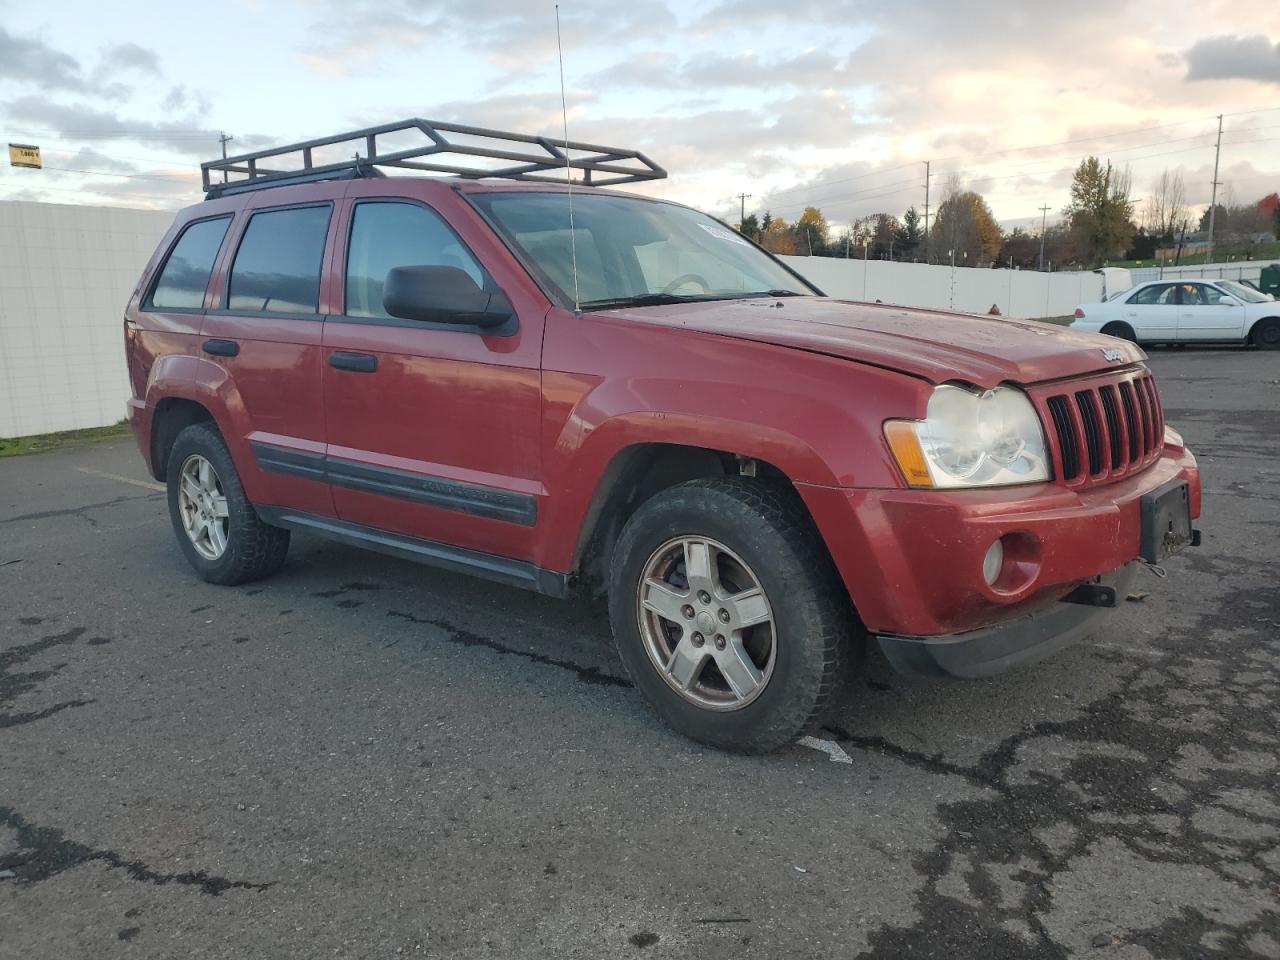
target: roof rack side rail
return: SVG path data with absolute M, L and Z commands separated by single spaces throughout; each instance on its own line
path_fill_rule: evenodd
M 578 171 L 575 183 L 586 186 L 604 186 L 666 178 L 666 171 L 639 151 L 574 141 L 554 141 L 546 137 L 413 118 L 201 163 L 202 183 L 208 198 L 290 183 L 381 175 L 380 166 L 475 179 L 488 178 L 558 182 Z M 396 143 L 380 151 L 379 139 L 396 139 Z M 507 165 L 484 165 L 483 160 L 507 161 Z M 406 141 L 417 137 L 418 143 L 405 146 Z

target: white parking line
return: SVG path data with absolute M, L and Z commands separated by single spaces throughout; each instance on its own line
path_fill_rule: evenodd
M 82 473 L 141 487 L 155 491 L 166 491 L 166 486 L 155 482 L 139 480 L 116 474 L 85 467 L 77 466 L 75 470 Z

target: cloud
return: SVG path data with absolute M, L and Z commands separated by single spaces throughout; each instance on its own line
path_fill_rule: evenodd
M 20 37 L 0 26 L 0 78 L 33 84 L 43 90 L 84 91 L 88 86 L 82 76 L 80 63 L 74 58 L 33 37 Z
M 472 0 L 466 4 L 448 0 L 327 0 L 316 5 L 327 12 L 317 20 L 309 34 L 317 41 L 297 54 L 312 70 L 326 76 L 342 76 L 371 69 L 384 55 L 399 49 L 417 49 L 441 42 L 477 54 L 508 73 L 508 79 L 518 78 L 520 71 L 556 57 L 556 29 L 552 5 L 540 0 Z M 610 5 L 606 13 L 588 4 L 575 4 L 559 11 L 564 49 L 579 53 L 592 49 L 616 52 L 620 46 L 655 37 L 669 38 L 677 32 L 678 21 L 664 0 L 633 0 L 625 5 Z
M 132 140 L 161 145 L 177 152 L 211 157 L 217 149 L 217 131 L 198 128 L 198 118 L 160 122 L 133 119 L 85 104 L 66 105 L 42 96 L 32 95 L 0 103 L 9 120 L 32 125 L 32 129 L 49 130 L 62 137 L 73 140 Z
M 1247 36 L 1223 35 L 1199 40 L 1186 51 L 1187 80 L 1240 79 L 1280 84 L 1280 42 L 1273 42 L 1262 34 Z
M 846 80 L 842 65 L 834 54 L 820 50 L 809 50 L 792 57 L 762 58 L 752 50 L 735 55 L 712 54 L 692 57 L 680 64 L 672 54 L 657 51 L 637 54 L 586 77 L 583 82 L 589 86 L 603 88 L 636 88 L 708 90 L 738 88 L 772 89 L 782 86 L 795 86 L 811 89 L 821 89 L 843 84 Z
M 139 72 L 158 76 L 161 72 L 158 58 L 155 52 L 132 42 L 127 42 L 107 48 L 102 54 L 99 70 L 108 70 L 131 69 Z

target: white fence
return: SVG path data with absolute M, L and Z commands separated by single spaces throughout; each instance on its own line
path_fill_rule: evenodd
M 0 438 L 107 425 L 122 419 L 129 390 L 123 350 L 122 314 L 138 277 L 173 218 L 173 213 L 138 210 L 11 201 L 0 203 Z
M 1243 280 L 1258 283 L 1262 267 L 1277 261 L 1265 260 L 1257 260 L 1174 267 L 1157 267 L 1130 268 L 1135 283 L 1167 278 L 1172 279 L 1197 278 Z
M 1099 301 L 1102 295 L 1102 277 L 1089 271 L 1048 273 L 1018 270 L 956 267 L 876 260 L 787 256 L 780 258 L 830 296 L 926 308 L 986 313 L 995 305 L 1003 316 L 1026 319 L 1071 314 L 1077 304 Z

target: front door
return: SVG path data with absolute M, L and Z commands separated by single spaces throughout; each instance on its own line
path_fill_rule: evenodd
M 254 502 L 333 517 L 333 502 L 322 471 L 325 440 L 322 390 L 323 340 L 321 274 L 334 205 L 343 185 L 318 185 L 307 195 L 322 199 L 296 205 L 268 206 L 269 190 L 241 216 L 233 254 L 226 255 L 226 279 L 202 326 L 202 350 L 229 372 L 220 389 L 229 419 L 227 440 L 248 493 Z
M 1245 308 L 1211 284 L 1202 282 L 1184 282 L 1179 285 L 1179 340 L 1229 340 L 1244 339 Z M 1222 302 L 1225 297 L 1229 302 Z
M 543 494 L 538 441 L 541 406 L 540 352 L 545 306 L 539 307 L 510 280 L 501 286 L 435 209 L 415 200 L 372 196 L 344 202 L 342 235 L 334 259 L 335 301 L 342 311 L 326 321 L 324 385 L 328 446 L 327 470 L 340 520 L 521 561 L 532 559 L 538 506 Z M 482 288 L 504 289 L 517 309 L 518 325 L 504 335 L 487 334 L 473 328 L 392 318 L 383 308 L 382 285 L 390 268 L 409 265 L 450 266 L 463 270 Z

